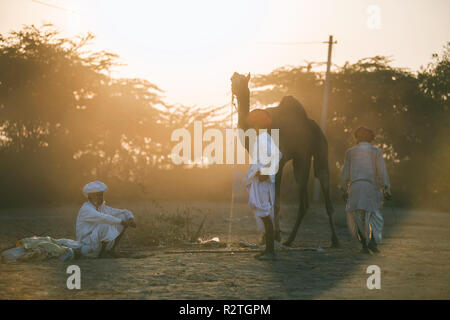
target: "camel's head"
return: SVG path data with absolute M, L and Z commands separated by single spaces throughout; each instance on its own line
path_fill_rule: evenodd
M 250 73 L 246 76 L 235 72 L 231 78 L 232 95 L 233 103 L 234 105 L 234 99 L 236 96 L 238 103 L 238 126 L 241 128 L 247 128 L 248 126 L 247 121 L 246 123 L 246 118 L 249 112 L 250 104 L 250 92 L 248 86 L 250 78 Z
M 238 99 L 241 97 L 248 97 L 249 95 L 249 90 L 248 85 L 250 78 L 250 73 L 246 76 L 240 74 L 236 72 L 232 75 L 231 79 L 231 83 L 232 95 L 237 97 Z

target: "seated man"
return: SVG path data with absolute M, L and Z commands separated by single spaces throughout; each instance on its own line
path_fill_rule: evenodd
M 81 246 L 80 252 L 83 257 L 93 258 L 111 256 L 116 258 L 117 254 L 115 250 L 119 242 L 127 227 L 136 227 L 133 214 L 129 210 L 117 209 L 105 205 L 103 197 L 104 192 L 108 189 L 106 185 L 99 181 L 95 181 L 84 186 L 83 193 L 88 199 L 82 206 L 78 214 L 76 225 L 76 237 Z

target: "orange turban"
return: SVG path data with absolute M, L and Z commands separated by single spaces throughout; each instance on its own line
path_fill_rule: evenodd
M 271 124 L 271 118 L 269 112 L 263 109 L 255 109 L 248 114 L 247 119 L 247 123 L 251 126 L 256 124 L 257 125 L 262 128 L 269 128 Z
M 370 142 L 374 140 L 375 136 L 374 132 L 371 130 L 365 127 L 359 127 L 354 133 L 355 138 L 359 141 L 361 141 Z

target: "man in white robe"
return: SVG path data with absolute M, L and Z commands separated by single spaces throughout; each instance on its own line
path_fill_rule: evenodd
M 344 193 L 344 198 L 346 202 L 347 221 L 349 229 L 352 235 L 361 242 L 362 246 L 361 252 L 365 253 L 374 252 L 379 252 L 377 244 L 382 241 L 383 218 L 381 212 L 383 205 L 383 197 L 390 200 L 390 183 L 381 149 L 374 146 L 370 143 L 374 138 L 374 133 L 369 129 L 362 127 L 355 131 L 355 137 L 357 140 L 357 145 L 347 151 L 341 181 L 341 187 Z
M 249 195 L 249 206 L 254 212 L 258 228 L 263 233 L 266 244 L 265 249 L 262 253 L 255 256 L 258 259 L 271 259 L 275 258 L 274 243 L 274 232 L 273 227 L 275 195 L 275 176 L 278 170 L 279 161 L 281 157 L 281 153 L 272 138 L 267 132 L 267 130 L 259 130 L 268 128 L 270 124 L 270 117 L 266 111 L 258 109 L 251 111 L 247 119 L 248 123 L 259 133 L 256 140 L 251 153 L 252 164 L 248 172 L 246 179 L 246 184 Z
M 76 236 L 77 240 L 81 245 L 81 255 L 85 257 L 94 258 L 106 256 L 117 256 L 115 250 L 123 234 L 129 225 L 131 227 L 136 227 L 133 214 L 129 210 L 123 209 L 116 209 L 108 206 L 104 203 L 103 194 L 108 189 L 106 185 L 99 181 L 94 181 L 86 185 L 83 189 L 83 194 L 89 199 L 82 206 L 78 214 L 76 225 Z

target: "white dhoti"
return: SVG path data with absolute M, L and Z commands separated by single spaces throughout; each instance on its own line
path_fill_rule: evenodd
M 265 217 L 270 216 L 273 222 L 274 216 L 274 202 L 275 188 L 274 184 L 269 181 L 264 181 L 260 182 L 258 178 L 254 178 L 251 183 L 248 187 L 249 195 L 249 206 L 254 212 L 258 229 L 263 233 L 265 233 L 265 227 L 262 218 Z
M 270 216 L 273 223 L 274 217 L 275 183 L 275 176 L 278 170 L 279 162 L 282 156 L 277 144 L 273 141 L 271 136 L 264 130 L 258 137 L 251 153 L 251 157 L 253 161 L 246 176 L 246 184 L 249 195 L 249 206 L 254 212 L 258 229 L 265 234 L 265 227 L 262 218 Z M 266 181 L 260 181 L 258 175 L 266 175 Z M 263 161 L 263 156 L 267 157 L 268 162 Z
M 354 210 L 356 211 L 347 212 L 347 222 L 349 230 L 353 237 L 361 241 L 360 234 L 363 235 L 367 245 L 370 240 L 372 236 L 377 244 L 381 243 L 382 237 L 382 231 L 384 223 L 382 215 L 380 209 L 373 212 L 370 212 L 362 210 Z
M 98 224 L 93 228 L 92 232 L 86 235 L 81 241 L 81 252 L 83 256 L 90 257 L 97 257 L 100 253 L 103 244 L 107 244 L 105 248 L 108 251 L 112 249 L 114 245 L 116 238 L 121 234 L 124 229 L 125 228 L 121 225 Z

